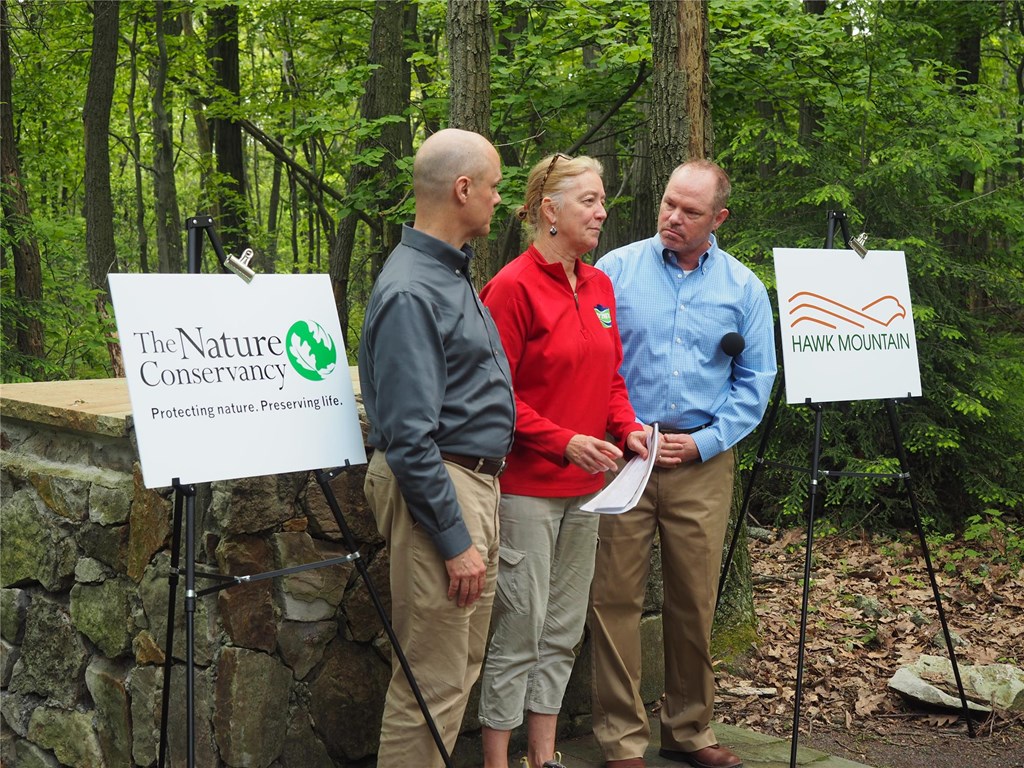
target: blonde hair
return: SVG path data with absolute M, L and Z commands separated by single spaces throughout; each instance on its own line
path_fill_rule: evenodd
M 586 172 L 595 172 L 600 178 L 603 173 L 603 165 L 593 157 L 583 156 L 572 158 L 559 152 L 545 157 L 535 164 L 528 175 L 524 203 L 516 212 L 517 217 L 523 222 L 531 236 L 538 227 L 540 220 L 540 209 L 544 198 L 550 198 L 557 211 L 561 206 L 564 192 L 572 180 Z

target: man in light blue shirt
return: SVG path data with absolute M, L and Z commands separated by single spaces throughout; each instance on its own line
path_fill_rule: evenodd
M 662 197 L 656 236 L 607 253 L 597 264 L 613 281 L 624 358 L 621 370 L 639 420 L 659 424 L 662 437 L 656 465 L 639 506 L 620 516 L 602 516 L 590 619 L 593 654 L 593 730 L 610 768 L 642 768 L 651 733 L 640 691 L 640 623 L 655 531 L 660 537 L 664 588 L 665 701 L 660 712 L 662 757 L 699 767 L 738 768 L 740 758 L 718 744 L 711 727 L 714 693 L 710 640 L 724 539 L 731 507 L 734 469 L 732 447 L 755 428 L 764 415 L 776 371 L 772 310 L 765 287 L 748 268 L 719 248 L 714 232 L 728 217 L 729 178 L 720 167 L 707 161 L 691 161 L 675 169 Z

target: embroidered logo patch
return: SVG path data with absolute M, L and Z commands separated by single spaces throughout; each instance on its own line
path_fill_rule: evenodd
M 612 328 L 612 321 L 610 308 L 600 305 L 595 305 L 594 308 L 595 313 L 604 328 Z

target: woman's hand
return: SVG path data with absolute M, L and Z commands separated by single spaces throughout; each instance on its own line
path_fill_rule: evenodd
M 622 452 L 612 443 L 583 434 L 576 434 L 570 440 L 565 450 L 565 456 L 568 461 L 591 474 L 596 474 L 607 471 L 615 471 L 617 467 L 616 460 L 622 457 Z
M 643 431 L 638 431 L 632 432 L 627 435 L 625 443 L 627 448 L 637 454 L 646 461 L 648 453 L 649 438 L 653 431 L 651 427 L 645 426 Z

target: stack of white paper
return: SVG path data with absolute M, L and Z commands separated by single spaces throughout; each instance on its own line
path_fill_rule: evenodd
M 656 423 L 648 440 L 648 457 L 645 461 L 638 455 L 629 460 L 612 482 L 588 502 L 580 507 L 584 511 L 605 514 L 620 514 L 630 510 L 637 504 L 645 488 L 657 457 L 659 436 L 658 427 Z

